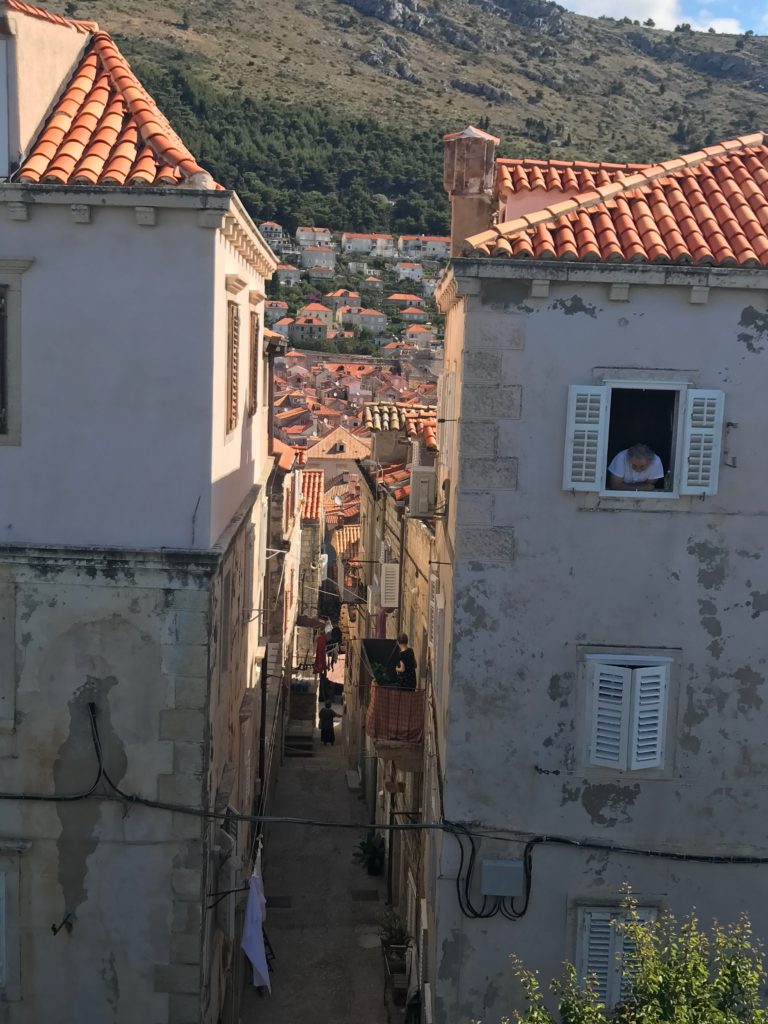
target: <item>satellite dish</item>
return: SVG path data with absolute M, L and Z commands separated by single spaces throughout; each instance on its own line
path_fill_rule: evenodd
M 335 495 L 334 498 L 334 502 L 337 506 L 341 506 L 343 504 L 343 500 L 341 496 L 339 495 Z

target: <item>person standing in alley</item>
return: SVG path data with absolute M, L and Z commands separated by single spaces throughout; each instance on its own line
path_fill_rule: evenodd
M 329 744 L 333 746 L 335 742 L 334 723 L 334 718 L 341 717 L 332 708 L 330 700 L 326 700 L 324 706 L 320 710 L 318 715 L 319 719 L 321 740 L 324 746 Z
M 409 645 L 407 634 L 403 633 L 398 636 L 398 650 L 395 656 L 395 670 L 397 677 L 397 685 L 404 689 L 415 690 L 417 682 L 416 675 L 416 664 L 415 653 Z

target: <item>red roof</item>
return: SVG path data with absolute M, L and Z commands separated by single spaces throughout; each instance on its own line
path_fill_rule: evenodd
M 303 306 L 302 310 L 309 312 L 316 312 L 329 313 L 332 311 L 327 307 L 317 302 L 313 302 Z
M 302 475 L 302 497 L 301 520 L 319 520 L 323 504 L 324 486 L 324 471 L 304 471 Z
M 312 316 L 298 316 L 295 321 L 296 325 L 315 326 L 326 326 L 319 318 Z
M 768 149 L 760 132 L 655 165 L 610 165 L 500 161 L 497 189 L 501 202 L 509 191 L 542 190 L 542 209 L 498 225 L 467 240 L 467 244 L 479 255 L 553 260 L 688 264 L 751 267 L 768 266 Z M 547 203 L 552 194 L 575 188 L 580 190 L 565 201 Z
M 15 178 L 24 183 L 66 185 L 103 185 L 129 187 L 167 187 L 187 183 L 202 189 L 220 188 L 196 161 L 134 74 L 108 33 L 97 30 Z M 58 17 L 17 2 L 5 1 L 13 8 L 58 22 Z M 91 22 L 74 23 L 61 19 L 66 24 L 94 27 Z

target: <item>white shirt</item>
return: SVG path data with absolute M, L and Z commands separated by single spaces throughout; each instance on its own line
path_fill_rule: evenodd
M 661 461 L 658 456 L 654 454 L 653 459 L 643 470 L 637 471 L 632 468 L 630 459 L 628 455 L 628 448 L 618 453 L 608 466 L 608 472 L 618 477 L 625 483 L 640 483 L 664 478 L 664 471 Z

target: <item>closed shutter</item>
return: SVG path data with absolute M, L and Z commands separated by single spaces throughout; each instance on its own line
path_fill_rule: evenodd
M 596 980 L 598 998 L 610 1007 L 617 1001 L 619 994 L 620 964 L 618 957 L 621 946 L 621 938 L 613 923 L 619 916 L 619 912 L 606 909 L 583 909 L 581 913 L 579 971 L 579 976 L 582 981 L 593 975 Z
M 680 494 L 716 494 L 718 485 L 722 436 L 724 404 L 724 393 L 716 390 L 689 389 L 686 396 L 685 424 Z
M 254 416 L 257 410 L 258 402 L 258 376 L 260 359 L 259 355 L 260 351 L 259 337 L 260 331 L 259 316 L 251 311 L 250 320 L 250 350 L 249 357 L 250 361 L 249 372 L 250 378 L 248 400 L 248 411 L 250 416 Z
M 630 987 L 636 971 L 636 966 L 633 962 L 637 947 L 632 938 L 622 932 L 620 933 L 621 943 L 620 947 L 621 953 L 621 973 L 618 997 L 622 1001 L 626 1000 L 630 993 Z M 646 922 L 654 920 L 656 916 L 655 910 L 648 908 L 637 908 L 637 916 L 640 922 Z M 626 915 L 622 915 L 622 919 L 626 921 Z
M 659 767 L 663 764 L 669 668 L 665 665 L 636 668 L 633 673 L 632 718 L 630 728 L 630 769 L 642 769 Z
M 629 726 L 632 671 L 628 668 L 597 663 L 593 665 L 592 708 L 592 723 L 590 753 L 590 760 L 592 764 L 616 768 L 626 768 Z
M 436 624 L 436 603 L 438 579 L 436 568 L 430 571 L 429 583 L 428 606 L 428 648 L 433 657 L 433 665 L 434 663 L 434 655 Z
M 399 563 L 383 563 L 381 567 L 381 606 L 387 608 L 397 608 L 399 601 L 399 582 L 400 568 Z
M 607 387 L 574 385 L 569 388 L 564 461 L 563 488 L 569 490 L 595 491 L 599 489 L 602 482 L 608 427 L 608 391 Z
M 239 306 L 237 302 L 229 301 L 228 306 L 227 363 L 227 432 L 234 430 L 238 421 L 238 373 L 239 351 L 239 331 L 240 317 Z

